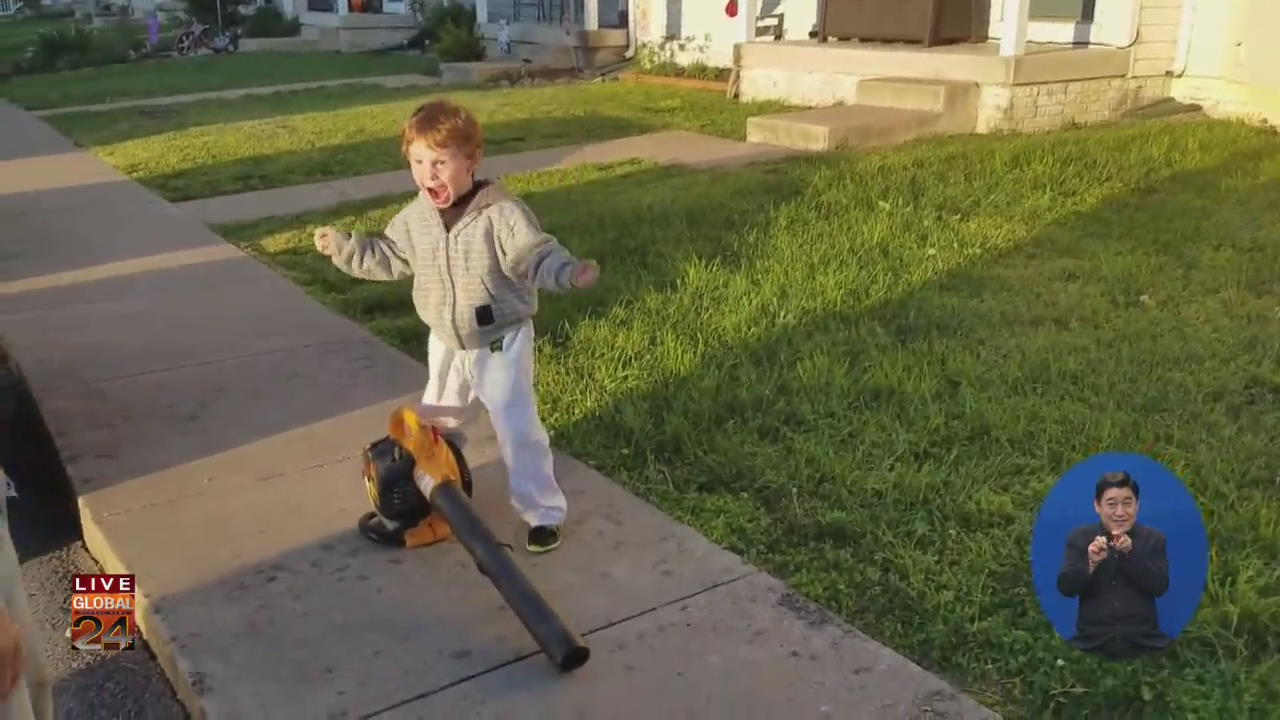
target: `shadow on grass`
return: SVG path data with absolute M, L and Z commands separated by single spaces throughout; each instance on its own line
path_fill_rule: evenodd
M 213 125 L 283 118 L 304 114 L 326 112 L 373 104 L 401 101 L 407 98 L 437 94 L 445 89 L 440 87 L 389 88 L 370 84 L 351 84 L 333 87 L 278 92 L 267 95 L 253 95 L 231 100 L 207 100 L 161 105 L 149 105 L 102 111 L 88 111 L 53 115 L 46 118 L 48 122 L 83 145 L 88 147 L 109 145 L 168 132 L 175 132 Z
M 791 306 L 791 317 L 743 292 L 736 306 L 673 296 L 667 318 L 613 332 L 636 356 L 600 348 L 611 336 L 602 328 L 579 354 L 570 347 L 539 358 L 557 397 L 601 395 L 564 389 L 612 387 L 611 374 L 647 375 L 643 390 L 619 394 L 591 412 L 552 422 L 557 444 L 838 613 L 884 643 L 969 687 L 980 700 L 1021 715 L 1248 715 L 1277 702 L 1273 676 L 1280 624 L 1265 591 L 1280 582 L 1273 564 L 1280 514 L 1269 500 L 1280 453 L 1272 439 L 1280 433 L 1280 338 L 1274 268 L 1279 267 L 1280 151 L 1271 137 L 1257 136 L 1229 157 L 1162 177 L 1153 163 L 1150 178 L 947 269 L 933 259 L 945 251 L 946 233 L 923 212 L 905 212 L 896 231 L 897 247 L 853 236 L 798 248 L 778 267 L 789 229 L 783 210 L 772 232 L 781 244 L 758 262 L 717 273 L 719 284 L 742 283 Z M 1177 470 L 1201 502 L 1216 550 L 1208 598 L 1174 653 L 1145 664 L 1116 667 L 1080 657 L 1059 639 L 1038 610 L 1029 579 L 1030 530 L 1040 501 L 1056 478 L 1082 458 L 1106 450 L 1149 451 Z M 712 314 L 740 315 L 739 342 L 725 342 L 724 320 Z M 803 308 L 789 287 L 803 283 L 800 293 L 828 297 Z M 852 284 L 860 260 L 898 277 L 864 274 Z M 630 245 L 606 264 L 622 275 Z M 566 323 L 579 314 L 555 308 Z M 659 299 L 643 308 L 661 313 Z
M 768 223 L 774 204 L 789 202 L 811 189 L 804 172 L 774 162 L 715 176 L 640 162 L 630 162 L 510 177 L 504 183 L 531 206 L 544 228 L 579 258 L 599 258 L 606 278 L 591 291 L 577 291 L 569 302 L 544 293 L 541 303 L 549 309 L 536 320 L 540 331 L 558 344 L 570 342 L 574 328 L 587 317 L 609 314 L 615 305 L 646 294 L 672 292 L 687 266 L 710 263 L 731 269 L 741 260 L 734 250 Z M 411 280 L 374 284 L 348 278 L 315 253 L 308 237 L 311 228 L 336 222 L 342 228 L 377 233 L 413 195 L 364 201 L 322 212 L 226 226 L 218 230 L 232 242 L 258 256 L 326 305 L 364 325 L 409 355 L 424 361 L 427 332 L 411 306 Z M 297 234 L 285 248 L 263 247 L 281 232 Z M 669 241 L 673 226 L 681 227 L 685 240 L 675 245 Z M 763 203 L 759 190 L 768 184 L 769 198 Z
M 285 120 L 299 115 L 328 113 L 368 108 L 377 114 L 378 106 L 403 104 L 406 117 L 414 99 L 444 95 L 467 105 L 476 104 L 487 134 L 491 123 L 483 116 L 492 111 L 509 112 L 500 100 L 490 103 L 493 93 L 510 100 L 510 106 L 528 106 L 534 115 L 558 115 L 585 97 L 587 116 L 595 116 L 591 103 L 651 120 L 643 110 L 650 108 L 655 125 L 661 116 L 686 109 L 728 104 L 720 96 L 702 91 L 615 84 L 504 88 L 486 85 L 460 85 L 389 88 L 367 84 L 351 84 L 343 86 L 278 92 L 267 95 L 252 95 L 238 98 L 49 115 L 47 121 L 85 147 L 101 147 L 171 132 L 175 133 L 228 123 L 252 123 L 256 121 Z M 778 103 L 759 103 L 761 113 L 779 108 Z M 367 117 L 354 117 L 347 121 L 368 123 Z M 750 103 L 732 105 L 733 108 L 753 108 Z M 252 140 L 249 130 L 245 131 L 248 140 Z
M 401 153 L 398 134 L 387 134 L 355 142 L 240 158 L 232 161 L 190 166 L 168 173 L 135 178 L 170 201 L 180 201 L 315 182 L 344 179 L 357 175 L 405 169 L 406 165 Z M 490 157 L 526 151 L 574 145 L 647 133 L 661 128 L 661 120 L 655 117 L 652 122 L 622 116 L 589 115 L 585 116 L 541 116 L 489 123 L 485 129 L 486 156 Z
M 423 56 L 382 57 L 334 52 L 314 52 L 267 51 L 220 56 L 212 55 L 180 59 L 172 57 L 152 58 L 133 63 L 110 65 L 46 74 L 14 77 L 5 93 L 16 102 L 31 109 L 90 104 L 254 86 L 280 85 L 308 81 L 407 73 L 418 74 L 432 70 L 432 62 Z

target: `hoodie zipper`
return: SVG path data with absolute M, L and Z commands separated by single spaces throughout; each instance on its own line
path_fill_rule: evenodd
M 450 254 L 450 245 L 460 230 L 470 224 L 481 208 L 471 211 L 460 217 L 451 230 L 447 230 L 439 213 L 434 207 L 431 213 L 445 238 L 444 247 L 446 274 L 450 292 L 450 322 L 453 330 L 456 344 L 460 346 L 464 345 L 461 329 L 457 321 L 457 306 L 458 302 L 455 282 L 452 270 Z

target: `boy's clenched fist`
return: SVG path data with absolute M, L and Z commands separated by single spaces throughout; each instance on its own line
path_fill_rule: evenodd
M 319 228 L 315 231 L 313 239 L 317 251 L 327 256 L 332 254 L 337 241 L 341 238 L 342 233 L 335 228 L 326 226 Z

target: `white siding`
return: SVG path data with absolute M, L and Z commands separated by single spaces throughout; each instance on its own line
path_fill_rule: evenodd
M 1165 75 L 1171 69 L 1177 53 L 1177 40 L 1181 21 L 1183 0 L 1142 0 L 1139 21 L 1139 31 L 1138 40 L 1133 51 L 1132 75 L 1136 77 Z
M 637 40 L 639 44 L 658 43 L 669 38 L 677 60 L 684 63 L 701 61 L 713 66 L 728 67 L 732 64 L 734 45 L 741 40 L 741 18 L 730 18 L 725 13 L 726 0 L 636 0 Z M 806 39 L 815 26 L 820 0 L 759 0 L 758 15 L 783 14 L 785 39 Z M 675 46 L 678 41 L 685 41 L 683 51 Z

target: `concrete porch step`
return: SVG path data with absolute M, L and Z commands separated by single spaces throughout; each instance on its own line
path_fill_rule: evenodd
M 856 104 L 941 113 L 961 117 L 976 114 L 980 87 L 975 82 L 897 77 L 878 77 L 861 80 L 856 87 Z
M 863 105 L 829 107 L 749 118 L 747 122 L 747 141 L 754 143 L 760 143 L 806 151 L 823 151 L 854 146 L 868 147 L 893 144 L 924 135 L 940 132 L 945 124 L 943 113 Z

